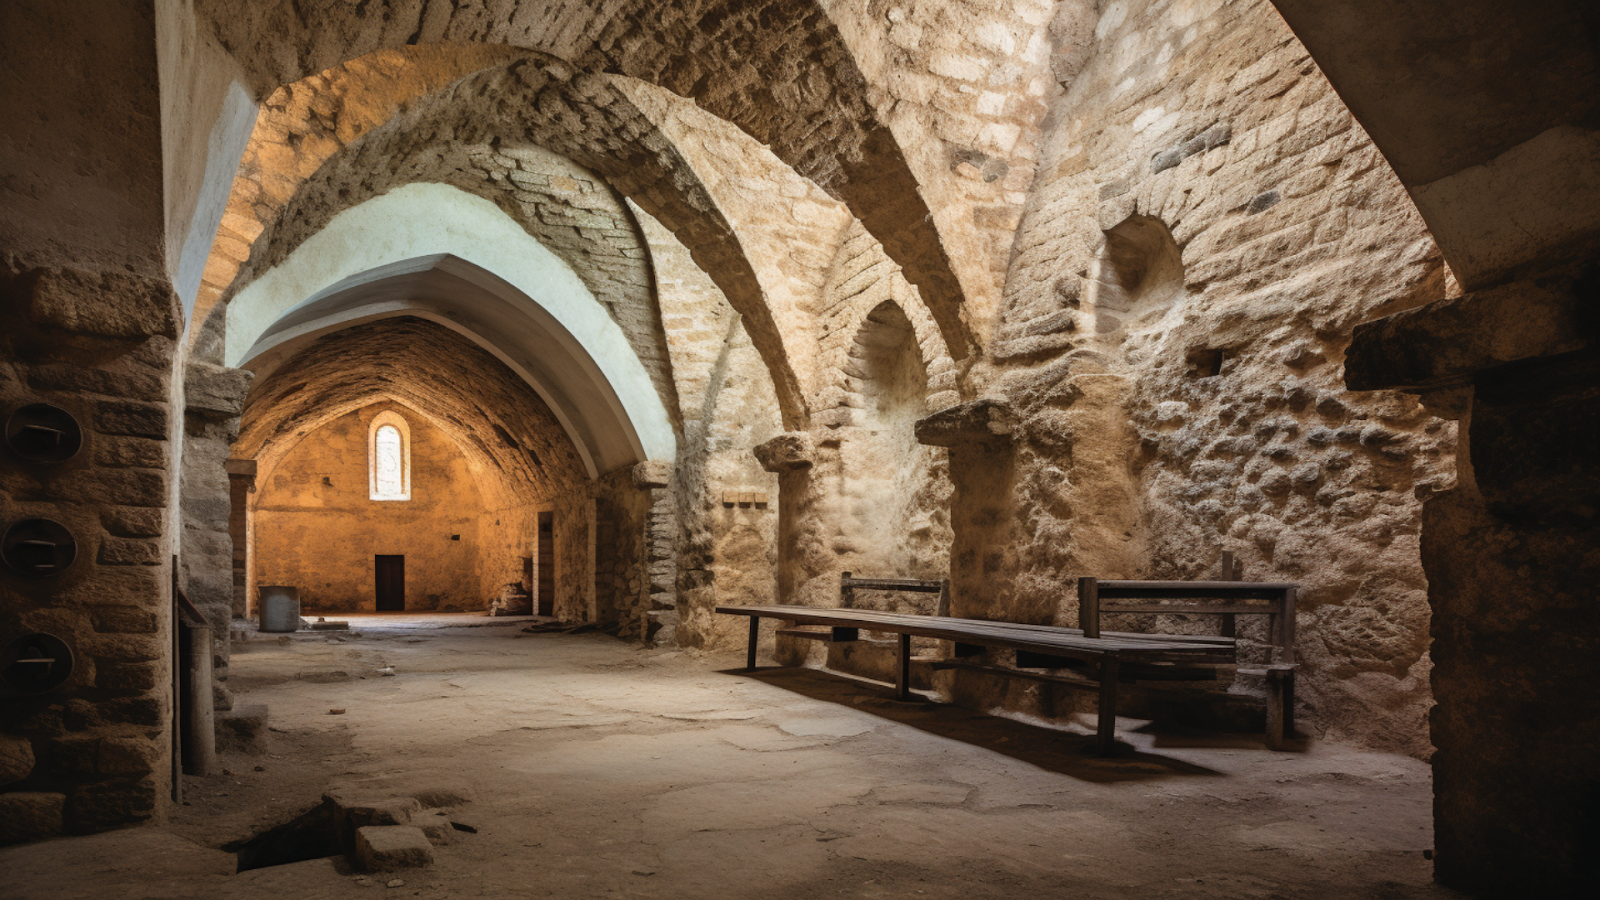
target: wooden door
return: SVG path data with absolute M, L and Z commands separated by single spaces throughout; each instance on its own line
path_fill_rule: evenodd
M 403 555 L 375 555 L 376 610 L 380 611 L 403 611 L 405 607 L 405 571 Z
M 555 588 L 555 559 L 553 543 L 553 513 L 543 511 L 538 518 L 537 551 L 537 571 L 536 612 L 544 617 L 553 615 Z

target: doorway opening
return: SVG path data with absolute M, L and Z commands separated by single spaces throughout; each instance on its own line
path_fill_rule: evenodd
M 377 611 L 405 611 L 405 555 L 375 555 L 374 564 Z
M 536 560 L 537 587 L 534 593 L 537 615 L 550 616 L 554 615 L 555 583 L 555 557 L 553 535 L 553 512 L 538 513 Z

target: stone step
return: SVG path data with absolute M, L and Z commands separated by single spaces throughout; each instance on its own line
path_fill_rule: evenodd
M 216 748 L 218 752 L 231 752 L 258 755 L 266 752 L 265 743 L 269 713 L 268 705 L 260 703 L 235 703 L 232 709 L 215 711 Z
M 367 871 L 376 872 L 427 866 L 434 862 L 433 847 L 423 829 L 410 825 L 370 825 L 356 829 L 354 852 L 356 865 Z

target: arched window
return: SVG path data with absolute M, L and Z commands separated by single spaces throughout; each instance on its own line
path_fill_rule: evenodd
M 372 421 L 369 434 L 369 465 L 370 499 L 381 501 L 411 499 L 409 436 L 409 428 L 403 417 L 392 411 L 387 410 L 378 414 Z

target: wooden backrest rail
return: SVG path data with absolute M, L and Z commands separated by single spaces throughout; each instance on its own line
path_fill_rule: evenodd
M 1180 581 L 1099 580 L 1093 577 L 1080 577 L 1078 583 L 1080 628 L 1087 637 L 1100 638 L 1100 616 L 1109 613 L 1215 615 L 1224 618 L 1223 636 L 1232 637 L 1236 615 L 1267 615 L 1270 641 L 1277 649 L 1279 663 L 1291 666 L 1295 661 L 1295 617 L 1298 583 L 1247 582 L 1234 580 L 1184 582 Z M 1235 575 L 1230 553 L 1224 559 L 1224 574 Z M 1128 603 L 1135 600 L 1152 601 L 1144 603 Z M 1265 601 L 1258 604 L 1238 601 Z
M 853 608 L 854 591 L 858 589 L 897 592 L 934 593 L 939 594 L 936 611 L 937 616 L 948 616 L 950 603 L 949 579 L 927 580 L 892 578 L 855 578 L 851 572 L 846 571 L 841 574 L 841 607 Z

